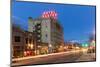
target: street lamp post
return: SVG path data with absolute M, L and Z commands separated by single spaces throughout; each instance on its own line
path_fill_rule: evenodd
M 49 44 L 49 53 L 53 52 L 52 51 L 52 46 L 53 45 Z

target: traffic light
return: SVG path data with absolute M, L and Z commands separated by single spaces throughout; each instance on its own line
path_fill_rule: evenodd
M 86 43 L 84 43 L 83 42 L 82 47 L 88 47 L 90 45 Z

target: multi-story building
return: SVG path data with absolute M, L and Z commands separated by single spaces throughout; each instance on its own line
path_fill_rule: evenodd
M 25 31 L 18 27 L 14 26 L 12 28 L 12 46 L 11 44 L 12 48 L 12 53 L 13 57 L 21 57 L 29 55 L 34 55 L 35 45 L 35 35 L 33 33 L 26 31 Z
M 41 46 L 45 44 L 46 45 L 50 48 L 48 49 L 51 53 L 53 48 L 54 49 L 60 46 L 61 44 L 62 46 L 64 42 L 63 35 L 63 28 L 59 22 L 56 17 L 52 17 L 52 15 L 48 16 L 49 15 L 47 11 L 47 13 L 43 14 L 45 13 L 43 13 L 42 17 L 35 19 L 34 19 L 31 17 L 29 17 L 29 24 L 28 22 L 29 26 L 28 24 L 29 28 L 28 26 L 28 31 L 33 32 L 35 32 L 36 36 L 37 44 L 37 46 Z M 44 15 L 47 14 L 48 17 L 47 17 Z

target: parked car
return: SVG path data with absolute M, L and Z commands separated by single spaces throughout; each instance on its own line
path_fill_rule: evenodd
M 95 49 L 93 48 L 89 48 L 87 52 L 88 53 L 95 53 Z

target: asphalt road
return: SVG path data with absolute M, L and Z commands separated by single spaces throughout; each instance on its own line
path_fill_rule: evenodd
M 23 65 L 30 65 L 43 64 L 57 63 L 68 62 L 75 62 L 76 59 L 77 61 L 78 57 L 79 59 L 81 55 L 82 57 L 83 52 L 81 51 L 72 51 L 74 52 L 69 52 L 65 53 L 57 54 L 45 56 L 43 57 L 44 56 L 40 57 L 34 58 L 22 60 L 15 62 L 17 63 L 12 63 L 12 66 Z
M 96 61 L 96 57 L 95 53 L 86 53 L 82 55 L 81 54 L 80 58 L 79 58 L 75 61 Z

